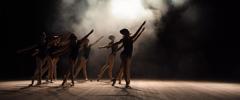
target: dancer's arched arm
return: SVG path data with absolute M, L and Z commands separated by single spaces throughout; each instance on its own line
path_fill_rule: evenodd
M 106 46 L 101 46 L 97 47 L 100 49 L 105 48 L 110 48 L 112 46 L 110 45 L 104 45 Z
M 35 49 L 35 52 L 32 53 L 31 56 L 34 56 L 38 54 L 39 53 L 39 49 Z
M 123 47 L 123 45 L 122 45 L 119 47 L 118 48 L 116 51 L 118 51 L 122 49 Z
M 124 41 L 122 39 L 117 42 L 111 45 L 118 45 Z
M 79 40 L 80 42 L 81 40 L 81 42 L 89 37 L 94 31 L 94 29 L 92 29 L 89 33 Z
M 132 37 L 131 35 L 131 38 L 135 38 L 139 33 L 144 25 L 145 25 L 146 21 L 144 21 L 140 27 L 138 29 L 133 35 Z
M 21 53 L 29 51 L 37 48 L 39 46 L 36 44 L 34 45 L 33 45 L 29 47 L 22 49 L 16 51 L 16 53 Z
M 145 29 L 145 26 L 135 38 L 133 38 L 133 42 L 135 42 L 139 37 Z
M 139 39 L 139 37 L 145 29 L 145 26 L 141 31 L 137 36 L 137 38 L 136 36 L 133 40 L 134 43 L 137 39 L 138 37 Z M 122 45 L 116 50 L 118 51 L 122 49 L 123 47 L 123 45 Z
M 92 46 L 98 43 L 104 36 L 101 36 L 101 37 L 94 42 L 95 43 L 90 44 L 90 46 Z

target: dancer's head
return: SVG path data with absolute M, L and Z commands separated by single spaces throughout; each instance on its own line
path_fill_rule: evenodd
M 57 46 L 60 42 L 60 37 L 59 36 L 54 34 L 54 35 L 49 36 L 49 40 L 47 41 L 51 42 L 50 45 L 55 46 Z
M 111 41 L 114 41 L 115 40 L 115 36 L 111 35 L 108 37 Z
M 45 44 L 46 40 L 47 37 L 45 32 L 43 32 L 40 36 L 40 40 L 43 44 L 44 42 Z
M 129 33 L 128 29 L 124 28 L 125 29 L 120 30 L 120 33 L 125 36 L 129 36 L 130 35 L 130 31 Z

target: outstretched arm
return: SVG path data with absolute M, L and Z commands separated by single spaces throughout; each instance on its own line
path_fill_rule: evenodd
M 69 45 L 64 45 L 66 46 L 62 46 L 56 51 L 52 52 L 53 55 L 60 55 L 64 53 L 68 50 L 69 50 L 70 46 L 69 48 Z
M 134 34 L 134 35 L 130 37 L 135 38 L 139 33 L 143 26 L 144 26 L 146 22 L 145 20 L 142 24 Z
M 33 52 L 31 56 L 34 56 L 38 54 L 39 53 L 39 49 L 35 49 L 35 50 L 34 54 Z
M 90 46 L 92 46 L 99 42 L 104 36 L 101 36 L 101 37 L 94 42 L 95 43 L 90 44 Z
M 102 46 L 97 47 L 100 49 L 104 48 L 108 48 L 112 47 L 113 44 L 109 43 L 108 45 Z
M 100 49 L 105 48 L 109 48 L 110 46 L 111 45 L 108 45 L 104 46 L 99 46 L 98 48 Z
M 118 51 L 122 49 L 123 47 L 123 45 L 122 45 L 115 51 Z
M 33 45 L 27 48 L 16 51 L 16 53 L 21 53 L 29 51 L 37 48 L 38 45 Z
M 120 45 L 118 44 L 122 43 L 122 39 L 117 42 L 111 45 Z
M 64 41 L 60 42 L 59 46 L 64 46 L 70 44 L 71 41 L 69 40 Z
M 145 29 L 145 26 L 135 38 L 133 38 L 133 42 L 135 42 L 139 37 Z

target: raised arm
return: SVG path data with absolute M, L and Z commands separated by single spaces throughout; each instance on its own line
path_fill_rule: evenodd
M 145 26 L 135 38 L 133 38 L 133 42 L 135 42 L 139 37 L 145 29 Z
M 90 44 L 90 46 L 92 46 L 99 42 L 104 36 L 101 36 L 101 37 L 94 42 L 95 43 Z
M 144 25 L 145 25 L 146 21 L 145 20 L 142 24 L 134 34 L 134 35 L 130 37 L 135 38 L 138 34 Z
M 87 36 L 89 36 L 94 32 L 93 28 L 91 31 L 80 40 L 81 41 L 87 38 L 89 37 Z

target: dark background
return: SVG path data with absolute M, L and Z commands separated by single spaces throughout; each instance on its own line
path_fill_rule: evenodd
M 239 25 L 238 21 L 240 17 L 238 17 L 238 7 L 236 2 L 232 2 L 215 0 L 195 0 L 192 4 L 202 9 L 199 12 L 201 17 L 200 21 L 194 25 L 195 30 L 184 22 L 179 21 L 179 14 L 182 12 L 177 10 L 170 11 L 167 15 L 163 17 L 165 21 L 165 29 L 159 28 L 158 35 L 158 43 L 152 47 L 154 51 L 160 51 L 159 56 L 153 58 L 161 67 L 152 70 L 153 75 L 144 75 L 147 74 L 151 74 L 151 70 L 147 70 L 147 72 L 141 72 L 143 71 L 136 72 L 139 77 L 146 78 L 173 79 L 202 79 L 215 80 L 240 81 L 240 62 L 239 55 L 240 57 L 239 36 Z M 46 27 L 48 23 L 49 17 L 53 16 L 56 10 L 56 6 L 59 1 L 57 0 L 15 0 L 1 3 L 1 38 L 2 48 L 1 56 L 2 54 L 0 80 L 23 79 L 29 79 L 33 73 L 34 69 L 34 60 L 31 56 L 27 55 L 16 54 L 17 50 L 36 43 L 41 32 L 48 31 Z M 193 32 L 200 33 L 204 35 L 192 35 Z M 188 60 L 189 58 L 196 61 L 189 63 Z M 178 33 L 182 33 L 186 35 L 179 36 Z M 195 67 L 188 67 L 190 66 L 197 66 Z M 141 57 L 136 59 L 141 59 Z

